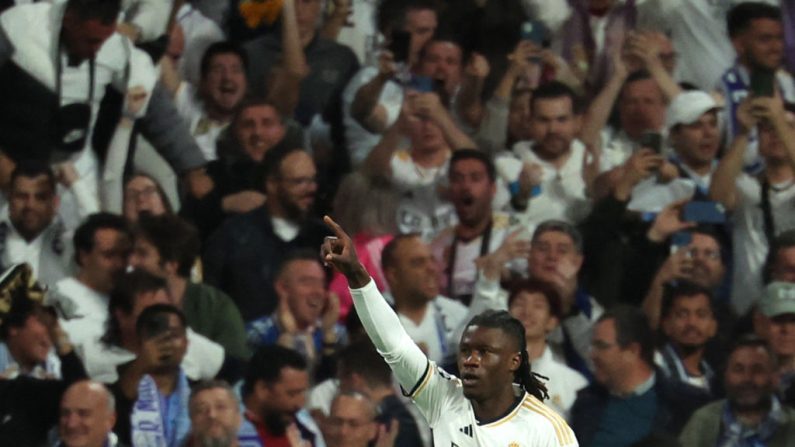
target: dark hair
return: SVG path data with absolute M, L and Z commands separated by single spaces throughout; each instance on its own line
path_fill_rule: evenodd
M 282 166 L 283 161 L 292 154 L 298 152 L 306 152 L 303 148 L 292 145 L 284 145 L 282 141 L 266 152 L 263 159 L 263 181 L 266 182 L 274 178 L 278 178 L 281 174 Z
M 121 346 L 121 330 L 117 319 L 115 313 L 118 310 L 127 315 L 132 313 L 136 300 L 141 294 L 155 292 L 159 290 L 167 290 L 167 282 L 162 278 L 142 270 L 136 269 L 121 276 L 116 285 L 110 293 L 108 307 L 108 316 L 106 326 L 106 331 L 100 341 L 109 346 Z
M 404 241 L 411 239 L 420 237 L 420 233 L 406 233 L 395 235 L 384 247 L 381 256 L 381 264 L 382 270 L 386 271 L 389 268 L 396 266 L 397 262 L 395 252 L 400 244 Z
M 574 225 L 564 221 L 558 220 L 547 220 L 538 225 L 535 230 L 532 237 L 532 242 L 534 243 L 544 234 L 550 232 L 559 232 L 568 235 L 572 240 L 578 253 L 583 253 L 583 239 L 581 234 Z
M 169 304 L 154 304 L 144 309 L 139 316 L 136 322 L 136 332 L 140 337 L 147 334 L 158 335 L 157 333 L 151 334 L 158 330 L 160 325 L 157 317 L 166 314 L 172 314 L 177 316 L 183 328 L 187 329 L 187 322 L 184 313 L 179 309 L 173 305 Z
M 57 184 L 54 172 L 47 163 L 41 160 L 33 159 L 25 159 L 19 161 L 16 166 L 11 175 L 10 184 L 12 191 L 14 188 L 15 181 L 18 177 L 33 178 L 41 176 L 46 176 L 48 186 L 53 194 L 56 194 Z
M 748 348 L 754 349 L 761 348 L 766 352 L 771 361 L 775 364 L 776 358 L 774 353 L 769 343 L 765 340 L 754 334 L 743 334 L 735 340 L 729 347 L 726 354 L 726 365 L 724 365 L 724 371 L 728 364 L 729 359 L 733 353 L 741 349 Z
M 619 347 L 626 349 L 631 343 L 638 343 L 640 350 L 640 357 L 648 366 L 653 366 L 654 346 L 654 335 L 647 319 L 640 309 L 626 305 L 619 305 L 606 312 L 598 319 L 597 323 L 613 319 L 616 333 L 616 341 Z
M 767 255 L 763 272 L 763 279 L 764 283 L 769 283 L 772 279 L 772 271 L 780 251 L 795 247 L 795 230 L 788 230 L 781 233 L 772 240 Z
M 727 14 L 727 29 L 730 38 L 734 38 L 746 31 L 754 20 L 763 19 L 769 19 L 777 21 L 782 21 L 781 11 L 780 8 L 761 2 L 744 2 L 738 4 L 730 9 Z
M 532 110 L 535 110 L 535 104 L 540 100 L 556 99 L 565 97 L 571 100 L 573 114 L 577 114 L 580 113 L 581 104 L 579 99 L 575 93 L 570 87 L 563 83 L 558 81 L 549 81 L 538 86 L 533 92 L 530 105 Z
M 37 306 L 35 302 L 30 299 L 25 292 L 24 288 L 16 288 L 11 291 L 11 307 L 9 313 L 3 316 L 2 320 L 0 320 L 0 340 L 6 341 L 10 328 L 21 328 L 25 326 L 28 319 L 36 314 Z
M 141 172 L 136 172 L 125 179 L 124 184 L 124 191 L 132 180 L 139 177 L 145 178 L 151 181 L 155 186 L 160 199 L 163 204 L 167 214 L 172 214 L 174 213 L 172 205 L 169 199 L 164 190 L 160 184 L 155 178 L 148 174 Z M 147 214 L 146 212 L 142 214 Z
M 463 160 L 476 160 L 481 162 L 484 166 L 488 175 L 490 182 L 494 182 L 496 178 L 496 168 L 490 156 L 482 151 L 475 149 L 458 149 L 453 152 L 449 162 L 449 171 L 452 172 L 453 166 L 456 163 Z
M 297 248 L 287 252 L 281 259 L 281 261 L 274 273 L 274 279 L 279 279 L 290 264 L 297 261 L 311 261 L 320 264 L 321 260 L 318 251 L 307 248 Z
M 243 397 L 250 396 L 257 381 L 262 381 L 267 385 L 271 385 L 278 381 L 284 368 L 290 368 L 303 371 L 307 370 L 307 363 L 303 356 L 297 351 L 278 345 L 264 345 L 255 352 L 248 364 L 241 391 Z
M 106 25 L 117 22 L 121 7 L 121 0 L 68 0 L 66 7 L 66 13 L 71 13 L 76 15 L 76 17 L 82 20 L 97 20 Z
M 407 16 L 410 11 L 421 10 L 431 10 L 436 13 L 438 10 L 438 4 L 433 0 L 384 0 L 379 4 L 376 19 L 377 29 L 387 36 L 392 30 L 402 30 L 406 27 Z
M 657 88 L 664 103 L 665 97 L 663 92 L 650 73 L 650 72 L 645 69 L 641 69 L 633 72 L 626 78 L 620 92 L 620 98 L 624 96 L 624 92 L 629 85 L 633 83 L 642 81 L 649 80 L 655 81 L 655 85 L 657 85 Z
M 85 252 L 90 252 L 94 249 L 95 243 L 95 236 L 98 231 L 104 229 L 108 229 L 115 230 L 131 238 L 131 231 L 125 219 L 118 215 L 106 212 L 98 212 L 90 215 L 76 230 L 73 237 L 73 241 L 75 252 L 75 259 L 78 266 L 81 266 L 80 257 L 80 253 Z
M 215 56 L 225 54 L 235 54 L 240 60 L 244 71 L 247 71 L 248 67 L 248 58 L 246 53 L 238 43 L 229 41 L 220 41 L 212 44 L 207 48 L 202 56 L 200 63 L 200 72 L 202 79 L 206 76 L 210 69 L 212 60 Z
M 519 294 L 523 292 L 531 293 L 537 293 L 543 295 L 546 299 L 550 310 L 550 314 L 558 318 L 562 318 L 562 306 L 560 294 L 556 288 L 548 282 L 535 279 L 520 279 L 510 283 L 508 302 L 509 308 Z
M 184 278 L 189 277 L 196 259 L 200 253 L 200 240 L 198 231 L 195 227 L 178 216 L 165 214 L 160 216 L 143 215 L 134 230 L 136 238 L 142 238 L 154 245 L 158 252 L 162 263 L 169 262 L 177 262 L 177 275 Z
M 710 311 L 714 317 L 715 311 L 713 302 L 714 296 L 713 292 L 709 288 L 687 281 L 679 281 L 674 284 L 666 284 L 664 287 L 661 310 L 661 318 L 664 319 L 668 317 L 677 299 L 687 297 L 702 295 L 706 296 Z
M 392 382 L 392 373 L 390 367 L 369 340 L 360 340 L 349 345 L 342 349 L 338 354 L 338 374 L 344 376 L 348 376 L 355 373 L 361 376 L 370 387 L 391 386 Z
M 549 397 L 546 387 L 537 374 L 532 372 L 527 351 L 524 325 L 519 320 L 511 316 L 507 311 L 495 310 L 487 310 L 472 318 L 466 327 L 476 326 L 480 327 L 500 329 L 507 335 L 513 338 L 519 349 L 521 357 L 521 362 L 519 368 L 515 372 L 514 380 L 520 385 L 530 394 L 542 401 Z

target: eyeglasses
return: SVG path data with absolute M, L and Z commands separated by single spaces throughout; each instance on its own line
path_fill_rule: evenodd
M 718 260 L 722 257 L 719 251 L 710 249 L 700 250 L 693 248 L 686 250 L 686 255 L 691 258 L 702 257 L 711 260 Z
M 150 197 L 153 195 L 158 193 L 157 187 L 153 186 L 148 186 L 144 188 L 139 190 L 132 189 L 128 189 L 126 192 L 127 197 L 131 200 L 136 200 L 140 197 Z

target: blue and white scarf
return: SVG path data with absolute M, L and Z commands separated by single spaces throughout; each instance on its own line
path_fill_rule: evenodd
M 131 438 L 133 447 L 178 447 L 182 446 L 189 433 L 191 424 L 188 409 L 190 390 L 185 373 L 180 369 L 176 388 L 170 396 L 161 395 L 154 380 L 150 375 L 146 375 L 141 379 L 138 389 L 138 398 L 134 405 L 131 417 Z

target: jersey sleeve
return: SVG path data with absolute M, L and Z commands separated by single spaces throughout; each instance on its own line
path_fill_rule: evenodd
M 448 408 L 448 401 L 457 395 L 456 391 L 460 384 L 458 379 L 448 374 L 434 363 L 429 360 L 404 330 L 396 314 L 389 306 L 372 279 L 367 285 L 359 289 L 350 289 L 356 311 L 367 333 L 378 351 L 389 365 L 407 396 L 414 401 L 432 428 L 437 421 L 443 408 Z

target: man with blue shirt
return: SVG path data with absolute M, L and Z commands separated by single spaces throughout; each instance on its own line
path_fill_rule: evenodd
M 602 315 L 594 327 L 591 346 L 591 359 L 594 365 L 594 374 L 596 382 L 580 391 L 571 411 L 571 426 L 582 445 L 619 447 L 632 445 L 650 436 L 676 432 L 677 426 L 687 420 L 678 421 L 669 406 L 672 395 L 662 377 L 655 373 L 653 362 L 653 334 L 642 312 L 636 308 L 620 306 Z
M 326 275 L 319 261 L 317 252 L 306 249 L 289 252 L 275 276 L 274 288 L 279 298 L 279 304 L 275 313 L 249 322 L 246 327 L 249 346 L 254 349 L 264 345 L 277 344 L 300 352 L 312 366 L 316 366 L 322 356 L 333 354 L 339 342 L 344 342 L 346 337 L 344 326 L 338 325 L 339 306 L 335 299 L 329 296 L 326 286 Z

